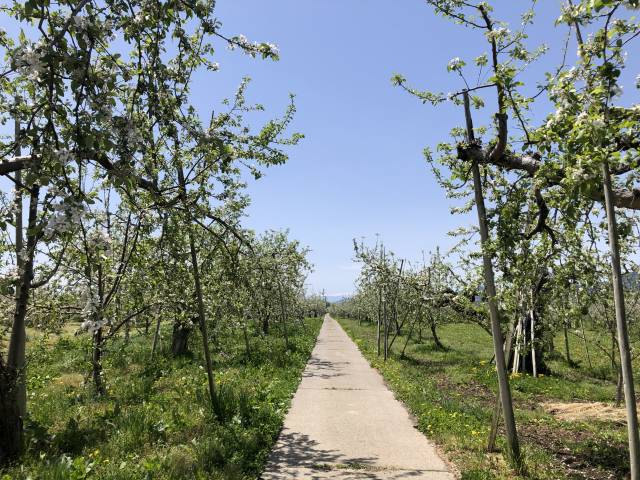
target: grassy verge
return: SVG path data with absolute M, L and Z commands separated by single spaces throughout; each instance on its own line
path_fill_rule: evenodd
M 154 360 L 150 360 L 151 336 L 138 335 L 125 344 L 121 338 L 111 344 L 105 360 L 105 378 L 109 393 L 103 398 L 97 398 L 88 378 L 90 351 L 89 338 L 64 336 L 53 342 L 44 338 L 31 342 L 28 375 L 30 416 L 26 425 L 28 449 L 21 463 L 0 472 L 0 479 L 181 479 L 256 479 L 281 428 L 283 418 L 314 344 L 321 323 L 321 319 L 307 319 L 304 326 L 295 327 L 290 334 L 290 350 L 285 350 L 282 338 L 251 337 L 252 355 L 246 357 L 242 335 L 230 336 L 216 345 L 215 364 L 217 385 L 225 413 L 224 421 L 217 421 L 211 415 L 206 374 L 200 366 L 197 332 L 192 335 L 194 357 L 174 359 L 161 350 Z
M 339 319 L 342 325 L 374 367 L 380 371 L 391 388 L 417 418 L 419 429 L 441 446 L 448 456 L 460 469 L 463 480 L 519 478 L 509 469 L 502 455 L 485 453 L 496 388 L 495 367 L 488 363 L 492 356 L 491 338 L 477 326 L 464 324 L 443 325 L 438 334 L 448 350 L 439 350 L 429 338 L 420 343 L 410 341 L 404 358 L 394 352 L 386 363 L 376 355 L 376 331 L 374 325 L 358 325 L 357 321 Z M 611 401 L 615 396 L 615 386 L 611 381 L 597 378 L 587 369 L 570 369 L 559 355 L 549 362 L 553 375 L 536 378 L 520 375 L 514 376 L 511 381 L 519 431 L 530 478 L 544 480 L 573 479 L 622 479 L 628 471 L 626 440 L 626 426 L 612 421 L 563 422 L 545 412 L 539 405 L 547 401 Z M 394 346 L 395 352 L 400 352 L 407 338 L 399 337 Z M 576 360 L 581 360 L 582 352 L 577 342 L 573 352 Z M 498 446 L 504 448 L 500 438 Z

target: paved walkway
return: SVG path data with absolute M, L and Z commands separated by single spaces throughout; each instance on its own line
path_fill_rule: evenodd
M 376 479 L 408 479 L 453 480 L 453 476 L 432 445 L 413 425 L 408 413 L 385 385 L 380 375 L 372 368 L 337 322 L 327 315 L 324 320 L 315 348 L 304 372 L 302 380 L 285 420 L 284 427 L 261 478 L 265 480 L 296 479 L 328 479 L 353 480 Z

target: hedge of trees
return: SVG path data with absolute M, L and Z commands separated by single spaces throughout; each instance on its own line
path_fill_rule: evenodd
M 0 461 L 14 458 L 21 453 L 24 421 L 28 413 L 26 382 L 29 355 L 26 328 L 55 331 L 70 323 L 92 339 L 91 377 L 97 395 L 105 395 L 105 384 L 116 380 L 106 376 L 101 363 L 114 338 L 127 337 L 134 328 L 148 333 L 151 358 L 157 353 L 160 330 L 167 324 L 172 331 L 171 352 L 177 356 L 186 354 L 191 336 L 201 336 L 212 409 L 218 409 L 215 375 L 208 346 L 219 335 L 242 335 L 249 355 L 254 335 L 280 335 L 287 343 L 289 326 L 309 313 L 321 315 L 325 304 L 304 297 L 304 280 L 311 267 L 307 259 L 307 249 L 284 232 L 270 231 L 259 235 L 243 227 L 242 220 L 250 200 L 245 189 L 247 178 L 259 179 L 265 168 L 286 163 L 288 146 L 295 145 L 303 136 L 288 131 L 295 111 L 293 100 L 281 117 L 270 120 L 257 130 L 249 127 L 246 118 L 264 107 L 246 103 L 247 78 L 219 111 L 198 112 L 189 91 L 196 72 L 216 73 L 216 49 L 227 48 L 255 57 L 278 60 L 278 47 L 268 42 L 252 42 L 242 35 L 228 34 L 215 15 L 215 1 L 79 0 L 68 5 L 40 0 L 8 3 L 2 14 L 23 28 L 17 36 L 1 31 L 0 43 L 5 61 L 0 79 L 0 113 L 2 124 L 15 125 L 15 134 L 0 143 L 3 190 L 0 196 L 1 297 L 3 334 L 8 340 L 0 352 Z
M 501 10 L 487 2 L 452 0 L 426 0 L 434 12 L 460 26 L 477 32 L 478 41 L 448 63 L 447 69 L 455 78 L 457 89 L 447 94 L 414 88 L 400 73 L 391 81 L 424 103 L 437 107 L 448 101 L 460 108 L 461 125 L 453 127 L 451 141 L 439 144 L 436 152 L 424 151 L 437 181 L 456 203 L 453 213 L 477 212 L 477 228 L 458 230 L 462 266 L 453 270 L 436 254 L 429 263 L 411 268 L 380 245 L 369 247 L 357 245 L 356 256 L 364 265 L 357 295 L 348 304 L 354 314 L 379 322 L 383 354 L 394 341 L 394 332 L 410 319 L 418 327 L 434 322 L 437 310 L 444 306 L 469 320 L 478 321 L 492 334 L 502 410 L 509 453 L 515 467 L 522 464 L 507 369 L 535 374 L 546 372 L 545 355 L 557 330 L 582 329 L 585 316 L 590 317 L 589 325 L 602 334 L 602 353 L 608 355 L 618 383 L 618 395 L 626 400 L 631 476 L 640 479 L 640 456 L 631 342 L 636 336 L 635 309 L 630 311 L 637 295 L 637 266 L 634 262 L 638 234 L 637 211 L 640 207 L 637 188 L 640 128 L 640 108 L 622 94 L 624 85 L 629 89 L 640 87 L 640 82 L 625 70 L 627 54 L 633 53 L 640 31 L 634 12 L 640 6 L 636 0 L 572 0 L 560 7 L 555 26 L 536 19 L 536 1 L 531 1 L 514 28 L 501 19 Z M 567 31 L 560 62 L 533 86 L 524 81 L 548 50 L 548 45 L 536 45 L 528 38 L 530 30 L 546 31 L 555 27 Z M 481 250 L 474 249 L 477 234 Z M 543 122 L 534 120 L 547 112 Z

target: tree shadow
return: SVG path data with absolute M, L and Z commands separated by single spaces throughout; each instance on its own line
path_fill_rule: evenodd
M 441 360 L 436 360 L 417 358 L 409 354 L 405 353 L 404 357 L 400 357 L 403 361 L 411 365 L 417 366 L 423 368 L 427 371 L 432 371 L 441 372 L 444 367 L 460 365 L 461 362 L 452 358 L 449 358 Z
M 307 435 L 297 432 L 289 432 L 283 431 L 279 438 L 275 448 L 270 455 L 268 463 L 268 467 L 299 467 L 316 468 L 321 465 L 328 464 L 341 464 L 372 465 L 376 458 L 372 457 L 346 457 L 337 450 L 327 449 L 320 448 L 318 442 L 312 439 Z
M 312 355 L 302 375 L 303 378 L 318 378 L 327 379 L 344 376 L 343 370 L 349 365 L 349 362 L 335 362 L 320 358 L 314 355 Z
M 333 478 L 332 472 L 336 474 L 335 478 L 359 480 L 384 478 L 396 480 L 419 477 L 428 478 L 428 472 L 417 470 L 402 470 L 381 467 L 377 462 L 377 457 L 348 457 L 336 450 L 321 448 L 318 443 L 307 435 L 297 432 L 282 431 L 274 450 L 270 454 L 264 473 L 259 478 L 263 480 L 274 480 L 304 478 L 310 480 Z

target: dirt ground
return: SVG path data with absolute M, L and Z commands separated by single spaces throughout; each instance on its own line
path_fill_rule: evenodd
M 611 421 L 621 423 L 626 423 L 626 416 L 624 407 L 616 407 L 610 404 L 598 402 L 573 402 L 569 403 L 547 402 L 541 405 L 545 411 L 549 413 L 559 420 L 566 421 L 586 421 L 590 420 Z

